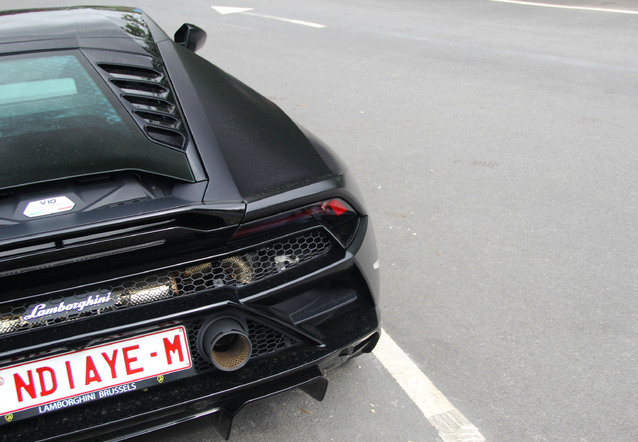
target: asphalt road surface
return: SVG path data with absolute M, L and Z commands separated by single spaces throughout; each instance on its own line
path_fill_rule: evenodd
M 171 35 L 185 21 L 205 28 L 209 39 L 200 54 L 273 100 L 298 121 L 334 147 L 351 166 L 366 197 L 376 228 L 382 264 L 384 330 L 487 441 L 550 440 L 585 441 L 638 440 L 638 146 L 638 18 L 636 1 L 548 0 L 541 5 L 485 0 L 328 0 L 318 1 L 268 0 L 190 1 L 142 0 L 136 2 Z M 296 390 L 249 406 L 239 413 L 231 440 L 355 441 L 389 440 L 434 441 L 440 437 L 423 412 L 374 355 L 366 355 L 331 373 L 327 400 L 318 404 Z M 150 436 L 142 440 L 219 440 L 206 417 Z M 87 3 L 21 0 L 19 7 Z M 211 6 L 253 9 L 223 15 Z M 17 2 L 0 0 L 3 9 L 18 7 Z

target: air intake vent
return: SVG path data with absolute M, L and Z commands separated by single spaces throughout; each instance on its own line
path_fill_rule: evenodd
M 157 112 L 136 111 L 135 113 L 146 121 L 151 124 L 161 125 L 176 128 L 180 126 L 180 121 L 173 117 L 169 115 Z
M 140 79 L 152 81 L 160 81 L 163 76 L 164 75 L 154 70 L 140 67 L 125 66 L 109 64 L 100 64 L 99 66 L 106 71 L 112 76 L 118 78 L 123 78 Z
M 169 91 L 168 89 L 158 84 L 143 81 L 125 80 L 114 80 L 111 82 L 126 93 L 135 93 L 160 97 L 164 98 L 168 95 Z
M 139 125 L 150 139 L 158 143 L 177 148 L 184 148 L 187 138 L 181 115 L 176 104 L 172 91 L 164 73 L 160 69 L 104 63 L 98 64 L 113 89 Z
M 132 95 L 123 95 L 122 98 L 130 103 L 138 109 L 151 111 L 158 112 L 168 113 L 172 113 L 175 108 L 173 104 L 163 99 L 143 97 Z
M 147 132 L 151 138 L 159 142 L 173 146 L 183 146 L 185 141 L 185 137 L 179 132 L 174 130 L 164 129 L 157 127 L 151 126 L 147 126 L 146 129 Z

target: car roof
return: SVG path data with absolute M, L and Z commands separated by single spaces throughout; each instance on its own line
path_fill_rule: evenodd
M 73 7 L 20 10 L 0 11 L 0 54 L 21 51 L 49 50 L 75 48 L 87 48 L 117 50 L 142 53 L 147 52 L 144 47 L 150 42 L 156 43 L 168 38 L 140 9 L 125 7 L 79 6 Z

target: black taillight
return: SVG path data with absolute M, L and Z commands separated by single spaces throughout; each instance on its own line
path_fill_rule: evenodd
M 237 240 L 260 234 L 273 233 L 282 229 L 289 230 L 313 225 L 323 225 L 345 248 L 349 245 L 355 235 L 359 221 L 359 216 L 348 203 L 340 199 L 332 199 L 298 209 L 240 225 L 233 238 Z

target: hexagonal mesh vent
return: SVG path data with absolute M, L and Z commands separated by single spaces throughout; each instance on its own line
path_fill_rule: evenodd
M 284 350 L 301 344 L 301 341 L 255 319 L 247 318 L 246 323 L 248 330 L 248 336 L 252 346 L 252 353 L 250 360 L 274 354 Z M 197 373 L 209 371 L 214 369 L 213 363 L 201 356 L 197 348 L 197 336 L 201 327 L 205 322 L 204 318 L 186 322 L 187 331 L 189 338 L 189 342 L 193 364 Z
M 322 230 L 313 230 L 266 244 L 254 249 L 226 255 L 191 265 L 148 274 L 132 279 L 125 279 L 118 283 L 108 286 L 95 287 L 91 290 L 74 293 L 66 293 L 57 298 L 42 299 L 35 296 L 27 303 L 0 306 L 0 335 L 6 335 L 22 330 L 65 322 L 168 299 L 173 297 L 190 295 L 224 287 L 239 288 L 258 282 L 325 255 L 332 249 L 332 243 L 328 235 Z M 107 293 L 112 301 L 103 305 L 86 302 L 100 295 L 105 297 Z M 64 304 L 66 310 L 59 315 L 60 302 Z M 26 315 L 37 316 L 26 320 L 22 317 Z M 269 348 L 274 344 L 269 340 L 265 347 Z M 80 309 L 81 302 L 86 304 Z M 67 307 L 75 303 L 76 307 Z

